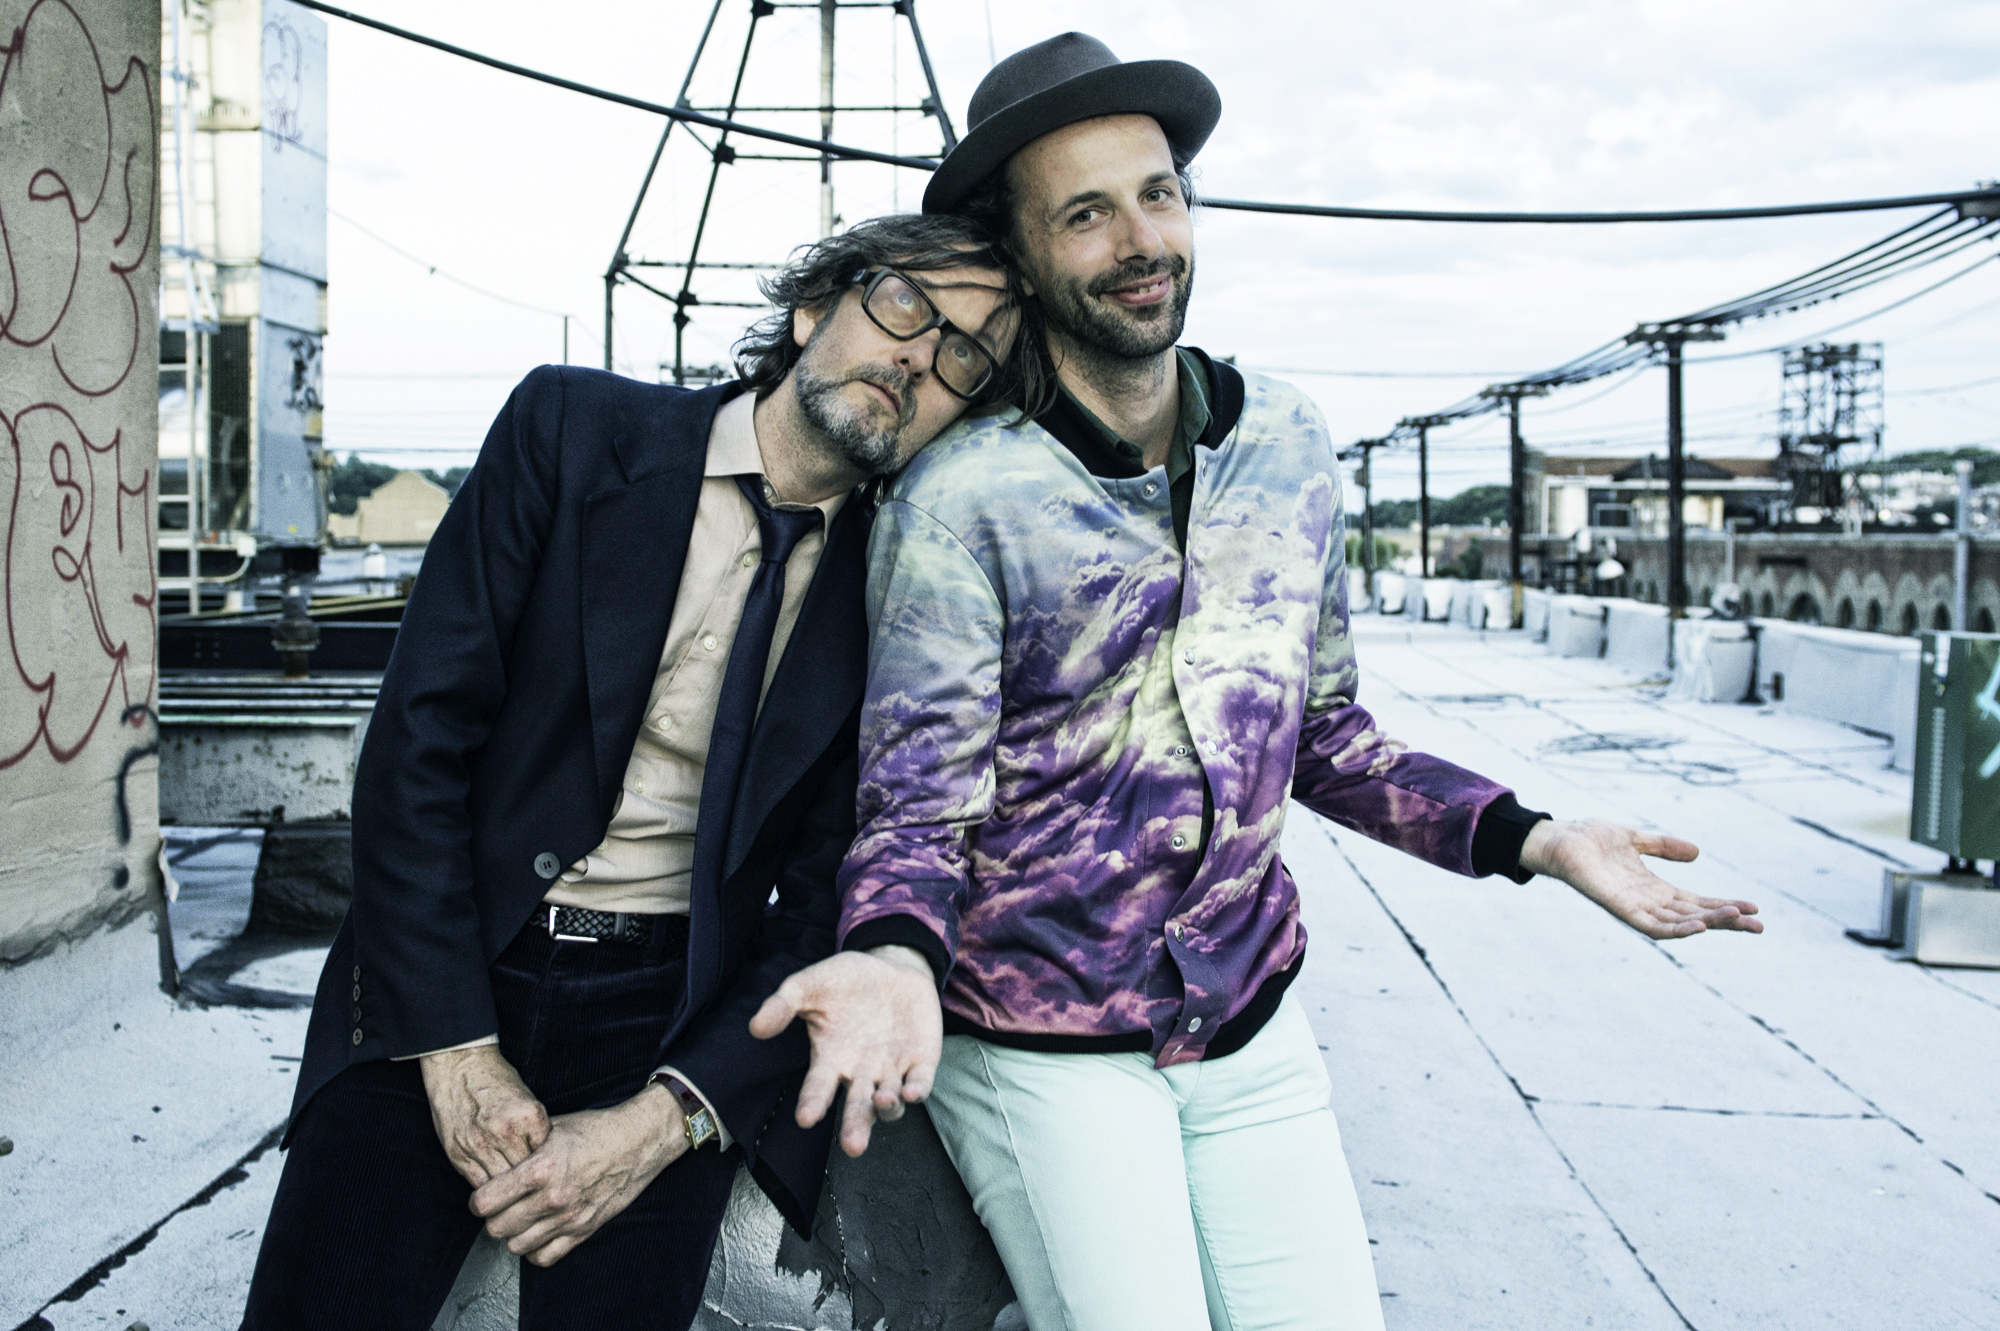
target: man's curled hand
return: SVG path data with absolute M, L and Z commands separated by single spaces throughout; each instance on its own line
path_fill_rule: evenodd
M 618 1106 L 561 1115 L 552 1121 L 544 1143 L 526 1161 L 480 1186 L 471 1197 L 469 1207 L 486 1221 L 487 1234 L 504 1242 L 510 1251 L 539 1267 L 551 1266 L 632 1204 L 660 1173 L 688 1150 L 685 1116 L 671 1094 L 655 1083 Z
M 476 1188 L 528 1158 L 549 1135 L 549 1115 L 494 1044 L 424 1055 L 418 1062 L 437 1135 L 452 1166 Z

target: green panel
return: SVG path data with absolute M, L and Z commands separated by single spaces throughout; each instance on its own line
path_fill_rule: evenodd
M 1911 839 L 1965 859 L 2000 859 L 2000 635 L 1924 633 L 1918 684 L 1918 724 L 1911 812 Z
M 1965 696 L 1964 711 L 1954 718 L 1963 726 L 1959 837 L 1962 857 L 1980 859 L 2000 858 L 2000 638 L 1983 635 L 1958 635 L 1953 645 L 1951 692 Z

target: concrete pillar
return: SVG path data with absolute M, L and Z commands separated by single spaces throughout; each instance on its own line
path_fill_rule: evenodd
M 0 278 L 0 529 L 8 574 L 0 585 L 0 925 L 0 971 L 139 916 L 158 900 L 155 529 L 158 393 L 159 174 L 161 11 L 157 0 L 72 0 L 8 5 L 0 25 L 13 39 L 0 58 L 0 218 L 11 260 Z M 15 1011 L 0 1036 L 0 1067 L 9 1057 L 35 1013 Z M 160 976 L 132 976 L 151 988 Z

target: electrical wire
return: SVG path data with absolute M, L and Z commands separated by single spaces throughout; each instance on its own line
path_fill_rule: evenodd
M 1821 203 L 1721 209 L 1609 212 L 1481 212 L 1368 208 L 1274 203 L 1207 197 L 1198 200 L 1202 206 L 1224 210 L 1362 220 L 1518 224 L 1622 224 L 1742 220 L 1978 203 L 2000 199 L 2000 190 L 1986 188 L 1950 193 Z
M 1907 390 L 1892 390 L 1889 396 L 1925 396 L 1974 389 L 2000 383 L 2000 375 L 1987 378 L 1958 384 L 1927 388 Z
M 1817 341 L 1833 333 L 1845 330 L 1910 303 L 1943 287 L 2000 258 L 2000 253 L 1988 256 L 1929 286 L 1873 311 L 1785 344 L 1745 351 L 1686 358 L 1686 363 L 1706 363 L 1742 359 L 1787 352 Z
M 1201 206 L 1222 210 L 1363 220 L 1521 224 L 1604 224 L 1738 220 L 1959 205 L 2000 205 L 2000 188 L 1981 188 L 1933 194 L 1742 208 L 1607 212 L 1512 212 L 1382 209 L 1263 202 L 1223 198 L 1201 198 Z M 793 146 L 829 157 L 868 161 L 926 171 L 938 170 L 938 159 L 896 155 L 789 134 L 621 94 L 498 59 L 317 0 L 295 0 L 304 7 L 508 73 L 686 123 Z

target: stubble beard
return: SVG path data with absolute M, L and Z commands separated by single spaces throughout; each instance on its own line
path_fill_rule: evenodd
M 1158 259 L 1125 265 L 1086 281 L 1069 280 L 1039 281 L 1044 321 L 1059 340 L 1091 360 L 1149 361 L 1174 346 L 1183 333 L 1192 286 L 1193 260 L 1170 253 Z M 1111 289 L 1164 273 L 1170 280 L 1169 299 L 1151 306 L 1123 311 L 1099 299 Z
M 825 322 L 813 334 L 793 373 L 794 388 L 802 415 L 843 461 L 871 477 L 895 472 L 901 462 L 898 446 L 915 413 L 915 398 L 908 374 L 875 366 L 841 377 L 822 374 L 814 368 L 814 350 Z M 844 387 L 857 381 L 875 384 L 891 394 L 898 403 L 897 419 L 885 425 L 878 413 L 842 399 Z

